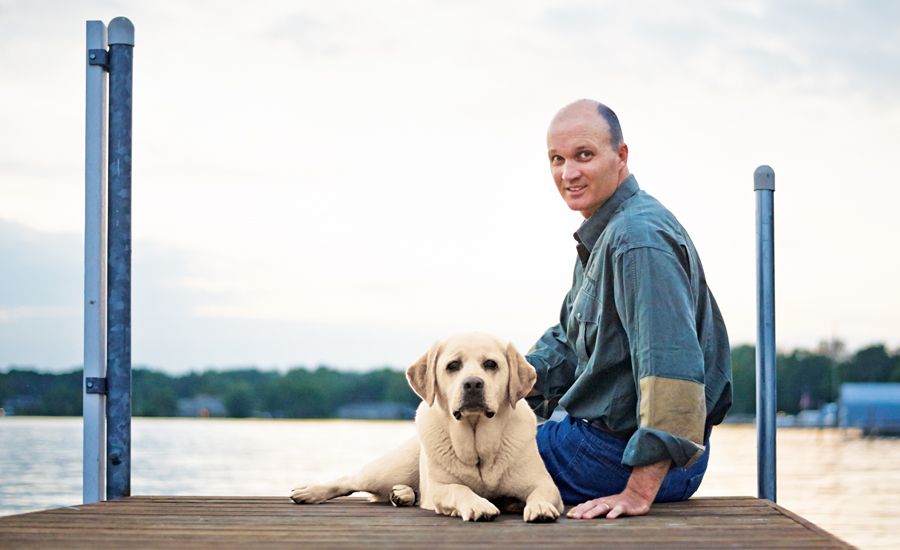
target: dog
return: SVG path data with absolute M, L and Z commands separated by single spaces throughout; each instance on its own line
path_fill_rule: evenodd
M 295 488 L 290 498 L 297 504 L 319 503 L 358 491 L 371 493 L 373 501 L 389 501 L 396 506 L 411 506 L 418 502 L 422 508 L 467 521 L 491 521 L 501 513 L 495 503 L 524 502 L 523 519 L 527 522 L 553 522 L 564 511 L 561 497 L 539 454 L 536 441 L 536 417 L 523 398 L 530 392 L 536 380 L 536 371 L 511 344 L 505 345 L 486 334 L 463 334 L 436 343 L 406 371 L 409 384 L 422 401 L 418 407 L 415 420 L 417 435 L 394 451 L 364 467 L 358 474 L 340 478 L 330 483 Z

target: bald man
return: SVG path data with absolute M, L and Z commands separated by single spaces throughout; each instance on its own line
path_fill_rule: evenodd
M 604 104 L 582 99 L 561 109 L 550 123 L 547 138 L 549 163 L 556 187 L 568 207 L 581 213 L 585 220 L 575 234 L 577 255 L 572 286 L 564 299 L 559 323 L 547 330 L 526 357 L 539 373 L 535 389 L 529 400 L 538 415 L 548 418 L 558 403 L 568 414 L 560 421 L 549 421 L 538 427 L 539 450 L 566 503 L 576 505 L 567 515 L 579 519 L 647 514 L 654 502 L 687 500 L 697 489 L 708 464 L 710 429 L 722 421 L 731 403 L 731 366 L 727 331 L 692 241 L 674 216 L 655 199 L 642 190 L 628 168 L 628 149 L 616 114 Z

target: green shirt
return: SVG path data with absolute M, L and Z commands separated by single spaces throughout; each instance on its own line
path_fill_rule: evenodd
M 721 422 L 732 402 L 729 340 L 721 313 L 707 284 L 699 257 L 686 231 L 666 208 L 639 188 L 634 176 L 626 178 L 611 197 L 576 231 L 578 258 L 575 265 L 573 285 L 564 300 L 559 324 L 547 330 L 526 357 L 539 373 L 535 388 L 541 395 L 529 400 L 540 416 L 548 417 L 558 402 L 571 417 L 588 420 L 605 431 L 627 441 L 622 463 L 633 467 L 670 459 L 679 467 L 689 466 L 703 454 L 706 429 Z

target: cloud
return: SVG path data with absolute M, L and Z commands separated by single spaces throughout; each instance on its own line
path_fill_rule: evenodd
M 860 234 L 896 235 L 897 172 L 890 160 L 897 144 L 897 9 L 886 3 L 671 2 L 334 2 L 311 9 L 289 1 L 259 3 L 251 15 L 235 2 L 0 2 L 0 62 L 8 71 L 0 86 L 0 218 L 19 222 L 2 298 L 0 364 L 15 357 L 47 365 L 80 362 L 83 95 L 83 21 L 127 14 L 136 24 L 134 152 L 134 360 L 176 369 L 209 364 L 254 363 L 285 365 L 323 361 L 340 365 L 403 364 L 433 340 L 457 329 L 486 329 L 527 348 L 553 319 L 571 276 L 573 230 L 581 220 L 561 205 L 548 175 L 541 137 L 555 108 L 577 97 L 598 97 L 617 109 L 631 148 L 630 165 L 648 191 L 673 210 L 691 231 L 736 342 L 754 338 L 751 170 L 763 162 L 775 166 L 779 182 L 779 321 L 783 337 L 803 343 L 826 334 L 835 318 L 849 338 L 894 338 L 897 307 L 886 298 L 899 272 Z M 858 260 L 822 263 L 844 249 L 857 251 Z M 875 282 L 852 286 L 861 271 Z M 854 318 L 880 320 L 864 329 Z M 829 299 L 821 313 L 808 306 Z
M 900 46 L 896 38 L 900 33 L 900 4 L 892 2 L 856 2 L 840 1 L 826 2 L 805 0 L 794 2 L 767 2 L 759 17 L 745 17 L 733 11 L 724 10 L 720 25 L 722 39 L 726 38 L 725 31 L 742 42 L 729 45 L 736 54 L 746 53 L 756 70 L 766 77 L 800 82 L 808 92 L 833 93 L 863 92 L 882 99 L 888 94 L 893 98 L 900 85 Z
M 597 60 L 598 67 L 611 65 L 624 72 L 632 65 L 651 67 L 663 74 L 674 71 L 680 79 L 696 79 L 717 87 L 723 84 L 723 76 L 747 73 L 732 82 L 733 86 L 746 86 L 750 75 L 754 85 L 791 86 L 795 91 L 815 95 L 862 93 L 881 100 L 894 99 L 900 86 L 900 5 L 894 2 L 865 2 L 804 0 L 791 2 L 765 1 L 734 3 L 712 3 L 696 0 L 680 3 L 640 1 L 624 5 L 616 3 L 564 3 L 546 9 L 538 20 L 540 27 L 551 30 L 558 40 L 577 40 L 575 54 Z
M 77 310 L 81 293 L 81 280 L 78 276 L 82 262 L 83 245 L 78 235 L 62 233 L 47 233 L 31 230 L 25 226 L 0 219 L 0 256 L 3 260 L 3 267 L 0 271 L 0 307 L 5 311 L 17 311 L 21 313 L 7 316 L 37 318 L 43 311 L 51 317 L 58 317 L 60 308 Z
M 24 226 L 0 219 L 0 256 L 3 266 L 0 270 L 0 365 L 15 363 L 65 368 L 80 363 L 82 264 L 82 245 L 77 235 L 61 233 L 47 233 L 31 230 Z
M 195 368 L 257 365 L 276 368 L 323 364 L 346 368 L 370 368 L 386 365 L 405 366 L 419 355 L 435 338 L 427 329 L 370 323 L 352 315 L 339 316 L 336 320 L 303 320 L 310 315 L 284 315 L 288 310 L 274 312 L 256 309 L 248 301 L 256 297 L 240 284 L 222 284 L 215 269 L 229 261 L 225 258 L 139 239 L 133 243 L 132 288 L 132 356 L 134 365 L 147 365 L 174 372 Z M 26 365 L 53 370 L 68 369 L 82 363 L 83 247 L 79 234 L 44 232 L 0 218 L 0 257 L 4 258 L 0 278 L 0 365 Z M 258 289 L 266 286 L 263 274 L 249 283 Z
M 319 17 L 310 13 L 299 13 L 295 12 L 280 17 L 258 32 L 256 36 L 261 41 L 279 44 L 286 44 L 303 54 L 319 57 L 334 57 L 348 52 L 347 41 L 342 39 L 342 33 L 335 33 L 332 26 Z

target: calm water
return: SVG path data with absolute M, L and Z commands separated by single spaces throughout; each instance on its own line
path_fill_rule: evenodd
M 300 482 L 325 480 L 354 470 L 364 462 L 414 434 L 412 422 L 250 420 L 156 419 L 136 418 L 133 423 L 132 494 L 217 495 L 286 495 Z M 778 503 L 861 548 L 900 548 L 900 530 L 895 525 L 900 509 L 900 439 L 861 439 L 855 431 L 783 429 L 778 433 Z M 0 419 L 0 515 L 81 503 L 81 418 L 4 417 Z M 756 438 L 753 426 L 719 426 L 713 433 L 713 450 L 707 475 L 696 496 L 756 495 Z

